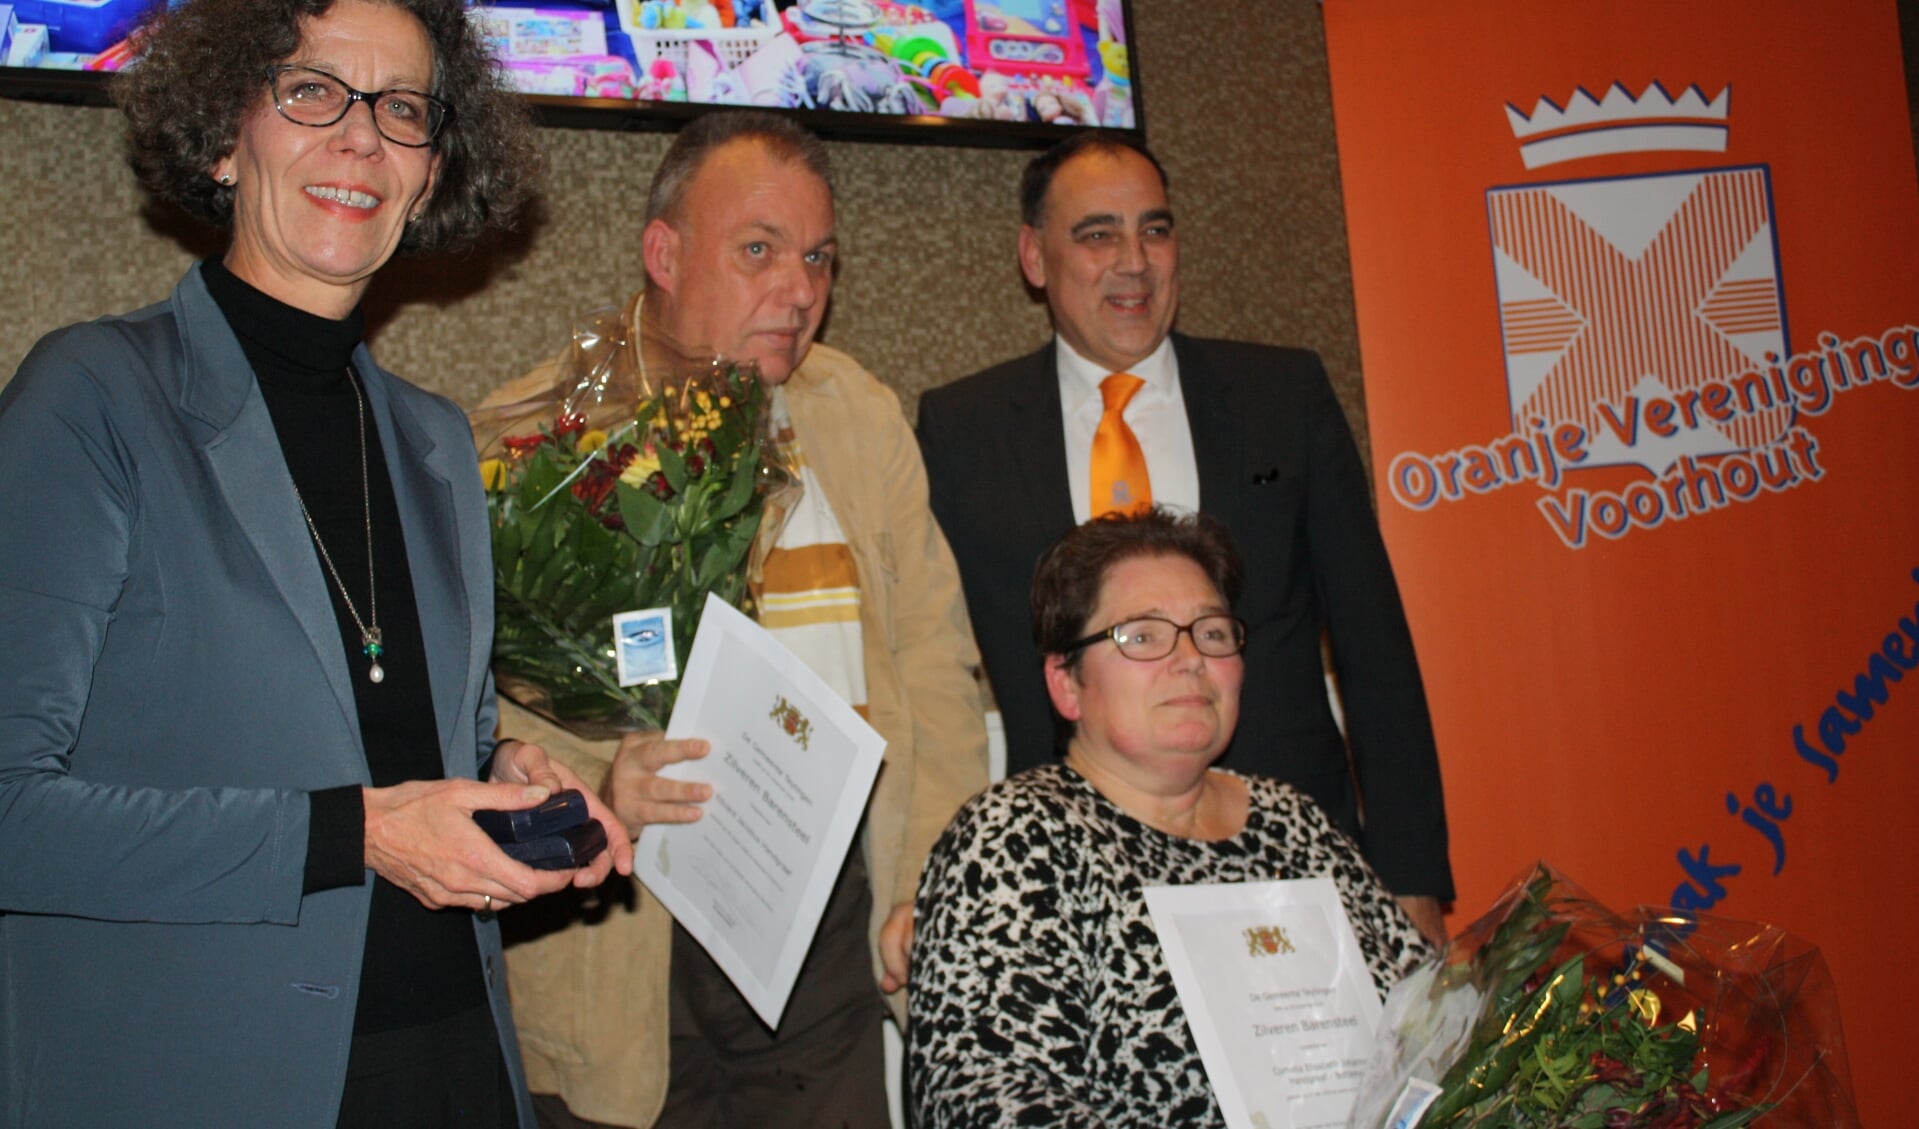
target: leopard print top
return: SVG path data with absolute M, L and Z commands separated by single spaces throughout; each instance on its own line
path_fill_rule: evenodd
M 991 1126 L 1224 1126 L 1144 902 L 1142 886 L 1333 877 L 1381 996 L 1431 950 L 1347 837 L 1336 831 L 1318 807 L 1286 784 L 1247 776 L 1250 812 L 1243 831 L 1224 841 L 1189 840 L 1156 830 L 1129 816 L 1066 766 L 1054 763 L 1019 774 L 977 796 L 962 809 L 930 854 L 918 893 L 910 997 L 908 1087 L 915 1124 L 924 1129 L 968 1129 Z

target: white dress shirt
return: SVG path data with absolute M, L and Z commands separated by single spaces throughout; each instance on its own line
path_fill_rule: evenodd
M 1199 486 L 1194 446 L 1180 384 L 1176 357 L 1169 337 L 1153 352 L 1127 371 L 1145 382 L 1125 408 L 1123 417 L 1138 439 L 1146 460 L 1153 502 L 1195 513 L 1200 508 Z M 1105 407 L 1099 385 L 1111 372 L 1081 356 L 1056 334 L 1056 358 L 1070 489 L 1076 521 L 1083 523 L 1090 517 L 1090 447 Z

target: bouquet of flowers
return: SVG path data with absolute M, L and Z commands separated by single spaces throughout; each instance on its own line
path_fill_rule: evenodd
M 1614 1129 L 1735 1129 L 1748 1124 L 1835 1127 L 1857 1126 L 1833 986 L 1819 951 L 1773 927 L 1644 907 L 1626 918 L 1613 913 L 1541 863 L 1511 886 L 1488 913 L 1392 991 L 1385 1004 L 1375 1054 L 1349 1125 L 1355 1129 L 1462 1129 L 1466 1127 Z
M 582 322 L 556 369 L 530 375 L 511 389 L 522 397 L 472 414 L 491 517 L 496 590 L 495 676 L 502 693 L 586 737 L 603 737 L 631 730 L 664 728 L 676 696 L 678 665 L 688 653 L 708 592 L 750 612 L 750 587 L 799 486 L 772 439 L 768 396 L 754 365 L 709 358 L 647 331 L 636 299 L 627 308 L 598 311 Z M 633 629 L 616 639 L 615 616 Z

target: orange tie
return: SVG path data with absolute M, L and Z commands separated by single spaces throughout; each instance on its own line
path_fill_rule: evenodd
M 1134 513 L 1143 512 L 1151 506 L 1151 487 L 1145 458 L 1137 438 L 1123 417 L 1124 409 L 1145 382 L 1130 373 L 1115 373 L 1100 383 L 1104 410 L 1091 444 L 1090 505 L 1089 516 L 1095 518 L 1112 511 Z

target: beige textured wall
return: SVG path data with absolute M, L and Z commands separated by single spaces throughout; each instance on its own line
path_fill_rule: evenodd
M 1358 364 L 1320 12 L 1314 0 L 1207 5 L 1178 0 L 1134 0 L 1150 139 L 1171 171 L 1185 254 L 1184 330 L 1314 346 L 1323 353 L 1350 411 L 1359 412 Z M 1044 312 L 1023 293 L 1013 255 L 1015 179 L 1026 152 L 837 143 L 845 265 L 824 339 L 853 353 L 903 393 L 910 414 L 917 392 L 1039 344 L 1047 334 Z M 470 405 L 494 384 L 559 347 L 573 311 L 610 301 L 638 284 L 636 200 L 667 137 L 549 129 L 542 133 L 552 161 L 542 220 L 508 244 L 467 260 L 400 263 L 386 269 L 368 300 L 376 318 L 375 350 L 387 366 Z M 55 326 L 157 301 L 194 257 L 218 245 L 185 219 L 146 208 L 122 158 L 113 111 L 0 101 L 0 180 L 12 188 L 0 288 L 0 380 L 11 374 L 36 337 Z

